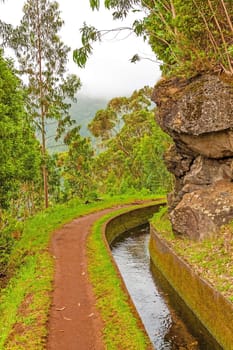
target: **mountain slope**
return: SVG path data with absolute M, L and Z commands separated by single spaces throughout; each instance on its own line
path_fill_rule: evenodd
M 106 107 L 108 100 L 103 98 L 98 98 L 81 95 L 77 96 L 77 103 L 72 103 L 70 110 L 71 117 L 76 121 L 77 125 L 81 126 L 80 134 L 83 136 L 90 136 L 90 132 L 88 130 L 88 125 L 95 115 L 98 110 Z M 47 125 L 46 131 L 47 145 L 48 150 L 52 153 L 62 151 L 66 148 L 60 139 L 57 143 L 54 138 L 56 133 L 56 124 L 52 123 Z

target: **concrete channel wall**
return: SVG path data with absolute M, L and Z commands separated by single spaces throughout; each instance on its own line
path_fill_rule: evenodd
M 102 238 L 109 253 L 109 256 L 115 268 L 119 278 L 121 281 L 121 287 L 124 291 L 127 296 L 128 302 L 130 306 L 135 319 L 137 319 L 137 323 L 140 328 L 148 339 L 149 344 L 147 350 L 154 350 L 154 347 L 151 342 L 148 334 L 137 310 L 133 302 L 127 289 L 124 281 L 112 255 L 110 248 L 110 244 L 114 241 L 114 239 L 121 235 L 126 231 L 144 224 L 148 223 L 150 219 L 156 211 L 158 211 L 160 207 L 163 203 L 153 202 L 155 203 L 149 203 L 144 205 L 117 215 L 106 222 L 102 229 Z
M 158 211 L 163 203 L 149 203 L 139 207 L 123 213 L 116 216 L 112 218 L 106 223 L 104 231 L 104 235 L 109 245 L 113 242 L 115 238 L 116 238 L 126 231 L 141 225 L 146 224 L 156 211 Z
M 233 350 L 233 304 L 225 298 L 219 292 L 212 288 L 209 284 L 193 271 L 189 265 L 175 253 L 161 237 L 157 234 L 155 229 L 151 226 L 151 236 L 149 249 L 152 263 L 164 277 L 184 303 L 191 311 L 204 327 L 217 342 L 223 350 Z M 103 234 L 103 239 L 106 240 L 106 245 L 110 245 L 115 239 L 126 231 L 138 226 L 145 224 L 164 203 L 151 203 L 141 207 L 130 210 L 114 217 L 107 221 L 104 227 Z
M 224 297 L 193 271 L 189 265 L 177 255 L 157 233 L 153 227 L 151 227 L 150 254 L 152 262 L 161 273 L 184 302 L 197 318 L 224 350 L 233 350 L 233 304 Z

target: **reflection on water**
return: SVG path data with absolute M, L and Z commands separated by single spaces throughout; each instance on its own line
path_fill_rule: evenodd
M 135 305 L 139 313 L 152 342 L 157 350 L 176 350 L 180 349 L 196 350 L 201 349 L 198 345 L 197 341 L 187 330 L 183 322 L 175 317 L 169 310 L 164 300 L 163 294 L 156 285 L 150 270 L 150 259 L 148 250 L 149 232 L 149 227 L 144 227 L 139 229 L 130 231 L 121 238 L 115 240 L 111 246 L 113 256 L 120 270 L 128 290 Z

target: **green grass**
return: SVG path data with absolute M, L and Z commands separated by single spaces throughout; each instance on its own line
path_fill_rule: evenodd
M 170 221 L 168 217 L 168 209 L 166 206 L 162 206 L 158 212 L 156 212 L 151 220 L 152 225 L 156 228 L 156 230 L 162 234 L 167 240 L 171 240 L 175 238 L 173 231 L 172 232 L 172 227 Z
M 0 350 L 40 350 L 44 349 L 45 339 L 47 333 L 46 326 L 47 319 L 50 302 L 50 293 L 52 289 L 52 283 L 54 267 L 53 260 L 48 251 L 48 247 L 52 232 L 73 219 L 80 216 L 106 208 L 133 202 L 134 200 L 147 199 L 152 197 L 138 196 L 132 196 L 110 197 L 96 203 L 84 204 L 77 200 L 73 200 L 66 204 L 56 206 L 45 211 L 26 221 L 21 238 L 14 246 L 9 262 L 8 271 L 11 275 L 11 279 L 5 289 L 1 290 L 0 297 Z
M 150 343 L 148 338 L 140 325 L 137 317 L 134 313 L 133 309 L 129 302 L 127 294 L 123 290 L 121 282 L 104 243 L 102 239 L 102 231 L 104 223 L 109 219 L 116 215 L 126 211 L 125 209 L 107 215 L 97 221 L 93 228 L 92 233 L 88 239 L 88 248 L 87 252 L 88 256 L 88 264 L 90 280 L 91 280 L 97 300 L 97 307 L 104 322 L 104 329 L 103 334 L 105 347 L 109 350 L 144 350 L 150 348 Z
M 231 301 L 233 301 L 233 232 L 230 233 L 225 226 L 216 237 L 199 242 L 194 242 L 187 239 L 176 239 L 173 243 L 175 250 L 191 264 L 196 272 L 199 274 L 227 298 Z
M 224 295 L 229 300 L 233 302 L 233 223 L 223 226 L 215 237 L 210 238 L 199 242 L 193 241 L 186 237 L 176 236 L 173 234 L 171 225 L 169 221 L 166 208 L 164 207 L 157 213 L 156 213 L 151 221 L 156 230 L 162 238 L 166 239 L 167 243 L 172 246 L 176 253 L 189 263 L 198 274 L 208 281 L 213 287 Z

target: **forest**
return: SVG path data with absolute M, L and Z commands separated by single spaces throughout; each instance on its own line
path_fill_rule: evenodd
M 177 169 L 169 172 L 164 161 L 168 150 L 172 149 L 176 140 L 183 163 L 189 160 L 189 169 L 196 160 L 196 150 L 185 153 L 183 146 L 179 139 L 180 131 L 176 133 L 160 123 L 162 106 L 170 99 L 175 102 L 171 86 L 162 97 L 152 101 L 153 87 L 145 86 L 138 90 L 132 92 L 131 96 L 117 96 L 108 101 L 93 101 L 93 108 L 84 104 L 79 94 L 82 83 L 77 75 L 69 74 L 67 69 L 68 55 L 71 50 L 61 39 L 60 30 L 64 24 L 60 11 L 58 2 L 50 0 L 26 0 L 23 9 L 23 15 L 19 25 L 15 27 L 0 20 L 0 134 L 0 286 L 5 287 L 20 265 L 20 260 L 15 253 L 28 222 L 59 208 L 72 208 L 72 203 L 87 204 L 100 203 L 105 199 L 111 200 L 115 196 L 164 196 L 174 190 L 177 197 L 170 200 L 171 208 L 181 194 L 180 180 L 186 175 L 176 175 Z M 182 86 L 205 74 L 224 75 L 224 82 L 231 81 L 233 73 L 233 11 L 232 0 L 164 0 L 104 0 L 104 7 L 112 12 L 113 19 L 125 19 L 129 13 L 142 13 L 139 19 L 134 21 L 131 31 L 148 42 L 161 63 L 162 81 L 179 81 Z M 80 30 L 82 37 L 82 47 L 75 49 L 73 53 L 73 60 L 80 67 L 84 68 L 89 57 L 95 55 L 94 43 L 103 41 L 106 32 L 85 23 Z M 89 0 L 90 8 L 101 12 L 100 0 Z M 15 60 L 6 57 L 6 49 L 14 50 Z M 138 53 L 130 60 L 134 63 L 141 59 Z M 26 254 L 22 247 L 22 257 Z
M 80 113 L 77 117 L 70 109 L 77 101 L 77 93 L 81 85 L 78 77 L 67 75 L 66 70 L 67 55 L 70 49 L 60 40 L 59 31 L 63 23 L 56 2 L 42 1 L 27 1 L 24 7 L 24 15 L 19 26 L 15 28 L 11 28 L 2 22 L 1 77 L 1 177 L 0 201 L 1 207 L 1 251 L 2 256 L 0 260 L 4 265 L 13 242 L 10 233 L 16 222 L 24 220 L 46 207 L 65 202 L 77 196 L 84 201 L 97 199 L 105 194 L 111 195 L 140 192 L 151 193 L 163 193 L 171 187 L 172 180 L 163 163 L 162 156 L 170 141 L 169 137 L 163 133 L 155 122 L 154 113 L 155 107 L 149 99 L 153 89 L 146 87 L 134 92 L 131 97 L 117 97 L 108 102 L 106 108 L 98 111 L 88 126 L 92 138 L 80 135 L 80 127 L 74 119 L 86 117 Z M 12 47 L 15 51 L 19 66 L 16 71 L 13 61 L 4 57 L 4 47 Z M 64 151 L 57 153 L 51 142 L 51 131 L 54 140 L 63 145 Z M 23 83 L 23 78 L 27 78 L 28 84 Z

